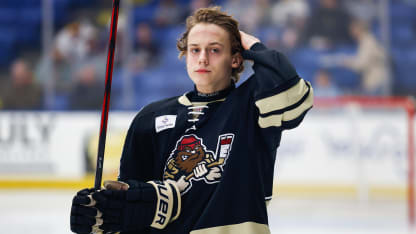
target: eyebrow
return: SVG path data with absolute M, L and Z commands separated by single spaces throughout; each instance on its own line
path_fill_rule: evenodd
M 218 45 L 222 47 L 224 47 L 224 45 L 218 42 L 212 42 L 207 45 L 213 46 L 211 45 Z M 193 43 L 193 44 L 188 45 L 190 46 L 199 46 L 199 44 Z

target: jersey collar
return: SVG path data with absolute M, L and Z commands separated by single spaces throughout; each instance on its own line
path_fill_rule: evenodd
M 195 86 L 194 85 L 194 90 L 186 93 L 180 97 L 179 98 L 178 100 L 182 105 L 189 106 L 196 102 L 204 102 L 206 103 L 220 101 L 226 100 L 225 99 L 231 91 L 235 89 L 235 85 L 233 81 L 229 87 L 223 90 L 214 93 L 208 94 L 202 94 L 198 92 Z

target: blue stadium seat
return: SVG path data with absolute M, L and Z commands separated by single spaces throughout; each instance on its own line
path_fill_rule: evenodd
M 64 23 L 66 23 L 68 19 L 69 10 L 68 9 L 70 0 L 54 0 L 54 7 L 53 5 L 54 11 L 54 25 L 59 27 L 64 25 Z
M 19 17 L 18 13 L 18 9 L 12 8 L 0 8 L 0 25 L 5 26 L 10 26 L 14 27 L 17 22 Z
M 40 25 L 36 26 L 29 27 L 23 30 L 19 30 L 17 33 L 18 37 L 17 41 L 19 44 L 33 46 L 38 46 L 41 40 L 41 38 Z
M 402 23 L 393 25 L 391 29 L 391 41 L 393 45 L 400 46 L 408 46 L 414 44 L 416 37 L 413 27 L 412 22 L 405 22 L 407 23 Z
M 14 52 L 13 47 L 9 46 L 11 45 L 4 44 L 0 42 L 0 66 L 7 66 L 10 62 L 11 61 L 15 58 L 15 53 L 12 52 Z
M 22 7 L 28 7 L 26 8 L 33 7 L 41 7 L 42 5 L 42 0 L 19 0 L 21 8 Z
M 358 88 L 361 82 L 360 79 L 360 75 L 357 73 L 349 69 L 338 67 L 329 69 L 328 70 L 331 74 L 333 77 L 334 81 L 337 85 L 338 86 L 344 89 L 353 89 Z
M 178 3 L 182 5 L 189 5 L 191 1 L 192 0 L 177 0 L 177 4 Z
M 416 19 L 416 9 L 413 5 L 407 4 L 403 1 L 389 1 L 390 3 L 390 15 L 393 24 L 398 24 L 412 22 Z
M 70 0 L 69 3 L 71 7 L 88 7 L 92 6 L 98 2 L 98 0 Z
M 301 48 L 293 52 L 289 59 L 291 60 L 300 76 L 305 79 L 313 82 L 317 71 L 320 69 L 325 68 L 324 64 L 320 64 L 320 58 L 326 55 L 333 56 L 339 54 L 347 55 L 355 52 L 355 47 L 346 45 L 344 46 L 340 46 L 330 51 L 321 51 L 315 50 L 311 48 Z M 354 89 L 359 85 L 360 81 L 360 76 L 356 73 L 350 70 L 342 67 L 334 66 L 327 68 L 327 69 L 333 77 L 333 81 L 340 87 L 344 89 Z
M 12 28 L 6 27 L 0 27 L 0 66 L 4 66 L 8 65 L 11 61 L 11 60 L 15 58 L 15 51 L 14 53 L 15 48 L 17 35 L 16 31 Z
M 3 0 L 0 0 L 0 8 L 17 8 L 21 6 L 20 1 Z
M 416 80 L 414 76 L 414 69 L 416 58 L 416 46 L 406 48 L 393 48 L 392 52 L 393 58 L 393 73 L 395 78 L 396 86 L 397 86 L 403 89 L 407 89 L 409 88 L 416 89 Z
M 294 51 L 289 57 L 289 59 L 291 62 L 296 68 L 300 76 L 308 80 L 313 80 L 314 75 L 315 73 L 319 68 L 318 59 L 317 59 L 320 55 L 320 53 L 314 49 L 308 48 L 304 47 L 306 48 L 300 48 Z
M 23 8 L 19 9 L 18 16 L 18 22 L 24 25 L 40 24 L 42 19 L 42 11 L 41 7 L 37 7 L 33 8 Z
M 21 44 L 36 46 L 40 41 L 40 36 L 41 32 L 40 31 L 41 19 L 42 15 L 41 14 L 41 10 L 38 6 L 34 8 L 23 8 L 19 9 L 18 13 L 17 28 L 16 26 L 18 36 L 17 37 L 18 43 L 23 43 Z
M 53 103 L 50 105 L 49 106 L 45 103 L 46 108 L 50 110 L 68 110 L 69 108 L 69 98 L 67 95 L 61 94 L 56 94 L 53 98 Z M 45 101 L 46 103 L 46 100 Z
M 258 28 L 254 34 L 255 35 L 263 42 L 267 43 L 270 39 L 277 38 L 281 37 L 282 32 L 282 28 L 280 28 L 276 26 L 270 25 L 272 26 Z
M 156 6 L 150 5 L 146 5 L 144 6 L 136 7 L 134 10 L 133 16 L 134 20 L 134 24 L 137 24 L 143 22 L 152 22 L 153 18 L 154 20 L 155 9 L 156 11 Z
M 162 41 L 161 39 L 162 45 L 163 47 L 167 49 L 175 49 L 176 51 L 176 43 L 179 38 L 184 31 L 185 30 L 184 26 L 180 25 L 178 26 L 174 26 L 165 28 L 160 36 L 163 36 Z
M 0 43 L 3 44 L 8 44 L 8 45 L 16 43 L 17 37 L 17 33 L 16 29 L 12 27 L 8 27 L 0 26 Z

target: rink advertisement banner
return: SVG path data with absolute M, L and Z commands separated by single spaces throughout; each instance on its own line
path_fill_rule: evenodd
M 52 179 L 71 179 L 82 178 L 88 170 L 93 170 L 97 150 L 100 119 L 99 113 L 95 112 L 2 112 L 0 114 L 0 174 L 1 178 L 37 179 L 41 178 Z M 133 117 L 132 113 L 116 113 L 110 113 L 107 137 L 106 157 L 105 167 L 115 172 L 119 160 L 119 156 L 124 139 L 125 133 Z M 114 154 L 119 155 L 114 158 Z
M 405 111 L 347 110 L 341 108 L 328 111 L 317 109 L 312 110 L 301 125 L 296 129 L 284 132 L 282 138 L 281 145 L 277 153 L 277 162 L 275 172 L 275 185 L 310 185 L 349 186 L 396 188 L 404 188 L 408 180 L 407 176 L 408 168 L 408 123 Z
M 298 128 L 283 132 L 281 144 L 277 152 L 274 184 L 283 185 L 350 185 L 359 183 L 386 186 L 405 186 L 407 179 L 407 120 L 404 112 L 375 111 L 371 112 L 347 112 L 339 110 L 327 111 L 313 109 Z M 18 177 L 28 179 L 39 177 L 49 179 L 80 179 L 89 172 L 94 172 L 98 140 L 100 117 L 99 112 L 1 112 L 0 113 L 0 178 Z M 119 160 L 126 132 L 135 114 L 131 112 L 110 112 L 104 166 L 105 173 L 113 174 L 112 179 L 118 172 Z

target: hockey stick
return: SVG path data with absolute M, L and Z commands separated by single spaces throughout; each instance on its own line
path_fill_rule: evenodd
M 216 161 L 212 162 L 205 167 L 208 169 L 216 166 L 220 166 L 223 165 L 231 150 L 231 148 L 234 136 L 233 134 L 224 134 L 219 137 L 219 138 L 215 155 L 218 157 Z M 188 181 L 195 176 L 194 172 L 193 172 L 186 176 L 185 180 Z
M 103 169 L 103 165 L 105 148 L 107 128 L 108 117 L 111 89 L 112 76 L 114 57 L 116 41 L 117 27 L 119 8 L 119 4 L 120 0 L 113 0 L 112 16 L 111 21 L 109 43 L 108 52 L 107 56 L 106 75 L 105 86 L 104 97 L 101 115 L 101 123 L 100 128 L 98 149 L 97 158 L 96 172 L 95 179 L 95 183 L 94 187 L 96 191 L 101 189 L 101 185 Z

